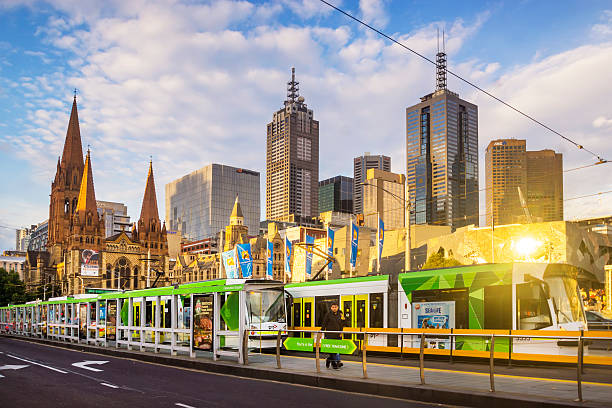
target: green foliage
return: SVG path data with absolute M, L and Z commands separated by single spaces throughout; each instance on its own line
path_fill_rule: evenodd
M 438 252 L 432 253 L 423 266 L 422 269 L 430 269 L 443 268 L 464 265 L 456 259 L 451 255 L 448 259 L 444 257 L 444 249 L 440 248 Z
M 11 271 L 9 272 L 2 268 L 0 268 L 0 305 L 4 306 L 9 304 L 19 304 L 27 301 L 28 297 L 25 292 L 25 284 L 20 280 L 17 272 Z

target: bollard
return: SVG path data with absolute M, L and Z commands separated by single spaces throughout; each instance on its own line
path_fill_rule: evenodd
M 582 384 L 583 356 L 584 348 L 583 350 L 584 345 L 582 335 L 579 338 L 579 343 L 577 353 L 577 379 L 578 397 L 577 402 L 583 402 L 582 389 Z
M 368 334 L 364 333 L 363 343 L 362 358 L 362 362 L 363 378 L 365 379 L 369 378 L 367 376 L 367 370 L 366 353 L 368 338 Z
M 495 392 L 494 375 L 494 356 L 495 344 L 494 346 L 495 339 L 494 334 L 491 335 L 490 346 L 490 392 Z
M 281 330 L 279 330 L 277 334 L 276 350 L 277 368 L 280 369 L 282 368 L 281 365 L 280 351 L 281 337 Z
M 315 336 L 315 349 L 316 355 L 315 353 L 316 359 L 316 372 L 320 374 L 320 363 L 319 359 L 320 351 L 320 343 L 321 333 L 317 332 Z
M 424 354 L 425 336 L 425 332 L 421 332 L 420 350 L 420 354 L 419 358 L 420 360 L 419 364 L 420 370 L 420 377 L 421 385 L 425 385 L 424 366 Z

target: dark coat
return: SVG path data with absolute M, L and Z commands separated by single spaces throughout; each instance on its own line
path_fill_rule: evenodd
M 341 311 L 339 309 L 337 313 L 333 313 L 330 309 L 325 316 L 322 323 L 321 330 L 338 331 L 342 331 L 346 324 Z M 341 335 L 336 333 L 329 333 L 324 336 L 329 339 L 341 339 Z

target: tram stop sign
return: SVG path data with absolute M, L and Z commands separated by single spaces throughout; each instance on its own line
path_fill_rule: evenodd
M 320 352 L 325 353 L 330 353 L 351 354 L 355 351 L 357 347 L 353 341 L 351 340 L 322 339 L 321 342 Z M 285 349 L 292 351 L 299 351 L 314 352 L 314 338 L 304 338 L 288 337 L 284 342 Z

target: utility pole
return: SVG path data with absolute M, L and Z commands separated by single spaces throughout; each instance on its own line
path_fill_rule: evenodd
M 226 277 L 223 259 L 224 241 L 224 239 L 223 230 L 220 230 L 220 235 L 218 251 L 219 257 L 219 274 L 218 278 L 221 278 Z
M 409 272 L 411 269 L 411 233 L 410 206 L 409 187 L 406 179 L 404 180 L 405 188 L 405 194 L 404 198 L 405 204 L 405 223 L 406 231 L 405 254 L 405 272 Z
M 146 287 L 149 288 L 150 286 L 150 269 L 151 253 L 149 248 L 147 258 L 147 283 Z

